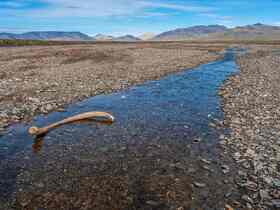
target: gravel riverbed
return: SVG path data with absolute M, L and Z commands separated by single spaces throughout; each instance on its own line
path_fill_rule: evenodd
M 225 123 L 231 130 L 230 135 L 222 139 L 221 144 L 224 149 L 225 155 L 231 158 L 235 163 L 233 166 L 237 171 L 232 170 L 232 176 L 234 176 L 235 184 L 239 197 L 231 202 L 232 207 L 239 209 L 263 209 L 267 210 L 280 209 L 280 111 L 280 55 L 275 53 L 260 51 L 252 53 L 249 53 L 245 56 L 238 58 L 237 62 L 240 67 L 240 74 L 230 77 L 225 83 L 220 92 L 223 98 L 223 107 L 225 114 Z
M 22 120 L 27 120 L 38 114 L 59 110 L 64 106 L 91 96 L 114 91 L 125 88 L 134 84 L 139 84 L 147 80 L 157 79 L 167 74 L 187 68 L 191 68 L 200 64 L 209 62 L 216 59 L 220 56 L 214 52 L 220 51 L 224 47 L 217 45 L 210 46 L 204 45 L 197 46 L 189 44 L 164 43 L 114 44 L 107 44 L 52 46 L 46 46 L 42 47 L 38 46 L 16 47 L 4 47 L 0 48 L 0 132 L 10 124 Z

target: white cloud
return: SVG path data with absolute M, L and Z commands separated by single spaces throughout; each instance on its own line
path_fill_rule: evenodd
M 275 22 L 274 25 L 279 26 L 280 26 L 280 20 L 279 22 Z
M 82 1 L 74 0 L 41 0 L 41 2 L 49 4 L 48 6 L 40 9 L 33 9 L 17 11 L 12 10 L 10 11 L 6 11 L 6 14 L 11 14 L 16 12 L 18 16 L 19 15 L 26 15 L 40 17 L 95 17 L 118 16 L 132 16 L 132 15 L 145 17 L 150 16 L 164 16 L 164 13 L 160 12 L 154 12 L 149 10 L 160 9 L 166 9 L 183 12 L 207 12 L 213 10 L 212 8 L 192 5 L 187 3 L 163 3 L 163 1 L 143 0 L 80 0 Z M 13 3 L 22 4 L 22 0 L 18 0 Z

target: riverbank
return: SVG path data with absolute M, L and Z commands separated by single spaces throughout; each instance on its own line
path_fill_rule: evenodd
M 111 92 L 129 87 L 129 86 L 142 83 L 147 80 L 155 80 L 167 74 L 185 69 L 194 67 L 200 64 L 215 60 L 221 56 L 215 53 L 219 52 L 223 49 L 222 45 L 197 45 L 178 43 L 138 43 L 123 44 L 117 43 L 115 44 L 105 44 L 61 46 L 36 46 L 0 48 L 0 131 L 13 122 L 29 119 L 37 114 L 46 113 L 59 109 L 68 104 L 96 95 Z
M 225 52 L 223 59 L 164 77 L 159 80 L 152 81 L 112 94 L 100 95 L 68 106 L 63 113 L 57 112 L 52 113 L 47 116 L 37 116 L 32 123 L 28 124 L 23 123 L 12 126 L 9 133 L 1 137 L 0 158 L 0 205 L 6 209 L 78 209 L 160 209 L 165 210 L 174 209 L 224 209 L 227 197 L 231 189 L 231 178 L 228 173 L 228 166 L 221 163 L 220 152 L 216 149 L 220 138 L 224 133 L 223 129 L 218 129 L 223 116 L 218 95 L 218 88 L 228 76 L 237 71 L 237 67 L 234 61 L 235 55 L 243 52 L 236 49 L 230 49 Z M 108 110 L 113 113 L 117 120 L 110 126 L 97 124 L 93 122 L 84 122 L 63 126 L 51 132 L 46 136 L 35 140 L 25 132 L 31 124 L 42 126 L 74 114 L 96 109 Z
M 260 209 L 271 210 L 280 208 L 280 140 L 280 111 L 279 107 L 280 101 L 280 73 L 279 69 L 280 63 L 280 56 L 269 52 L 260 51 L 249 54 L 238 59 L 237 61 L 240 68 L 240 74 L 230 77 L 225 83 L 220 92 L 223 98 L 223 109 L 225 113 L 225 123 L 231 130 L 230 136 L 225 138 L 221 143 L 226 155 L 232 158 L 235 164 L 237 174 L 233 174 L 235 182 L 235 186 L 240 195 L 238 202 L 233 202 L 234 207 L 238 209 Z

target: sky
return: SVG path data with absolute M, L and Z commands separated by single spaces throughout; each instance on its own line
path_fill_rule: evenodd
M 280 0 L 0 0 L 0 32 L 4 32 L 21 33 L 29 31 L 79 31 L 90 35 L 94 35 L 100 33 L 110 35 L 122 35 L 126 34 L 139 35 L 146 32 L 158 33 L 172 29 L 200 25 L 220 24 L 230 27 L 259 23 L 274 25 L 280 25 Z

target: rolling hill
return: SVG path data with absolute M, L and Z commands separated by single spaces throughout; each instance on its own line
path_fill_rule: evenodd
M 70 32 L 48 31 L 29 32 L 21 34 L 5 33 L 0 33 L 0 39 L 37 40 L 74 41 L 109 41 L 130 42 L 134 42 L 143 40 L 158 41 L 170 41 L 193 40 L 260 40 L 280 40 L 280 26 L 274 26 L 258 23 L 252 25 L 240 26 L 233 28 L 228 28 L 222 25 L 204 25 L 194 26 L 186 28 L 180 28 L 173 30 L 165 32 L 155 36 L 150 33 L 146 33 L 139 37 L 136 37 L 132 35 L 128 35 L 117 37 L 107 35 L 99 34 L 93 37 L 87 35 L 80 32 Z
M 217 33 L 209 35 L 208 39 L 219 40 L 280 40 L 280 27 L 278 26 L 265 25 L 265 24 L 258 23 L 256 24 L 236 27 L 221 33 Z
M 90 41 L 95 39 L 93 38 L 80 32 L 68 32 L 50 31 L 39 31 L 35 32 L 29 32 L 20 34 L 6 33 L 0 33 L 0 39 L 10 39 L 29 40 L 50 40 L 69 41 Z
M 112 36 L 102 34 L 98 34 L 93 37 L 96 41 L 110 41 L 114 39 L 114 37 Z
M 126 36 L 122 36 L 114 38 L 113 41 L 117 41 L 130 42 L 141 41 L 141 39 L 132 35 L 124 35 Z
M 197 26 L 196 26 L 185 28 L 181 28 L 165 32 L 158 35 L 153 38 L 152 40 L 162 41 L 173 40 L 187 40 L 196 39 L 204 37 L 208 37 L 211 34 L 221 32 L 225 32 L 228 30 L 225 26 L 219 25 L 209 25 L 207 26 L 201 25 Z

